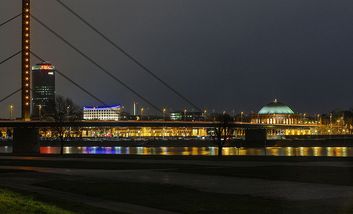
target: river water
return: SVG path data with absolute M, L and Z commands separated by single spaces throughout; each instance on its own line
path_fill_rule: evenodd
M 217 147 L 119 147 L 64 147 L 64 154 L 104 154 L 127 155 L 183 155 L 187 156 L 191 155 L 212 156 L 217 155 L 218 149 Z M 277 147 L 257 148 L 245 148 L 227 147 L 223 149 L 223 154 L 227 156 L 247 156 L 245 155 L 254 156 L 323 156 L 338 157 L 353 157 L 353 147 Z M 41 147 L 39 151 L 43 154 L 58 154 L 60 151 L 60 147 Z M 12 146 L 0 146 L 0 153 L 12 153 Z

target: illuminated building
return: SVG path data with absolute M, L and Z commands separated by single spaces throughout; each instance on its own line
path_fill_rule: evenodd
M 183 114 L 185 113 L 181 112 L 171 112 L 170 115 L 170 119 L 173 120 L 183 120 Z
M 204 120 L 204 114 L 201 112 L 188 112 L 185 110 L 186 111 L 171 112 L 170 115 L 170 120 L 178 121 L 179 120 L 196 121 Z
M 191 127 L 117 127 L 97 128 L 91 127 L 89 128 L 80 128 L 82 138 L 83 137 L 108 137 L 131 138 L 145 138 L 143 139 L 156 138 L 161 137 L 173 139 L 174 138 L 189 138 L 197 137 L 195 138 L 204 137 L 208 136 L 207 128 Z
M 33 89 L 32 96 L 33 94 L 32 103 L 32 118 L 40 119 L 43 116 L 49 116 L 55 114 L 55 66 L 47 62 L 43 62 L 32 66 L 32 91 Z
M 112 105 L 114 106 L 110 106 L 90 107 L 84 107 L 83 110 L 83 119 L 86 120 L 99 120 L 116 121 L 120 120 L 121 116 L 121 106 L 119 105 Z
M 253 115 L 251 119 L 251 123 L 264 124 L 298 124 L 300 121 L 300 116 L 299 114 L 295 114 L 291 108 L 286 105 L 282 103 L 277 101 L 277 99 L 274 100 L 274 101 L 262 107 L 258 114 Z

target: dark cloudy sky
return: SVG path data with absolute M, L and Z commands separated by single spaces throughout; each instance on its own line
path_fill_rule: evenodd
M 162 78 L 189 98 L 200 107 L 214 110 L 258 111 L 261 106 L 276 98 L 292 107 L 294 111 L 312 113 L 329 111 L 336 108 L 348 108 L 353 106 L 353 0 L 175 0 L 62 0 L 137 58 Z M 175 109 L 182 109 L 189 106 L 177 97 L 90 30 L 53 0 L 32 0 L 32 13 L 50 26 L 132 87 L 161 107 L 166 106 Z M 121 103 L 130 109 L 134 99 L 142 105 L 146 106 L 127 90 L 112 80 L 39 25 L 34 20 L 32 35 L 33 41 L 32 50 L 53 63 L 63 72 L 87 88 L 109 104 Z M 20 50 L 20 20 L 0 29 L 0 60 Z M 20 57 L 0 66 L 1 98 L 20 87 Z M 99 104 L 59 76 L 57 80 L 57 93 L 73 98 L 79 105 L 95 105 Z M 20 12 L 20 0 L 0 0 L 0 23 Z M 7 106 L 12 103 L 19 107 L 19 95 L 0 105 L 1 116 L 8 115 Z

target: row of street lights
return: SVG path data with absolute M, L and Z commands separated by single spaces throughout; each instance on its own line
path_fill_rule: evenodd
M 9 119 L 12 120 L 14 119 L 14 115 L 15 107 L 12 103 L 10 106 L 9 104 Z M 38 105 L 38 109 L 39 113 L 38 111 L 39 115 L 38 113 L 40 120 L 42 117 L 42 105 Z

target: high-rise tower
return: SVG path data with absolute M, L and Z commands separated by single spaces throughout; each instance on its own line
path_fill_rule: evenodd
M 31 90 L 30 85 L 31 81 L 30 64 L 30 0 L 22 0 L 22 75 L 21 73 L 22 79 L 22 119 L 28 121 L 30 120 L 30 110 L 31 104 L 30 106 L 31 96 Z
M 55 111 L 55 67 L 51 64 L 47 62 L 37 64 L 32 67 L 32 98 L 33 96 L 32 103 L 32 119 L 40 119 L 44 116 L 50 116 L 54 115 Z

